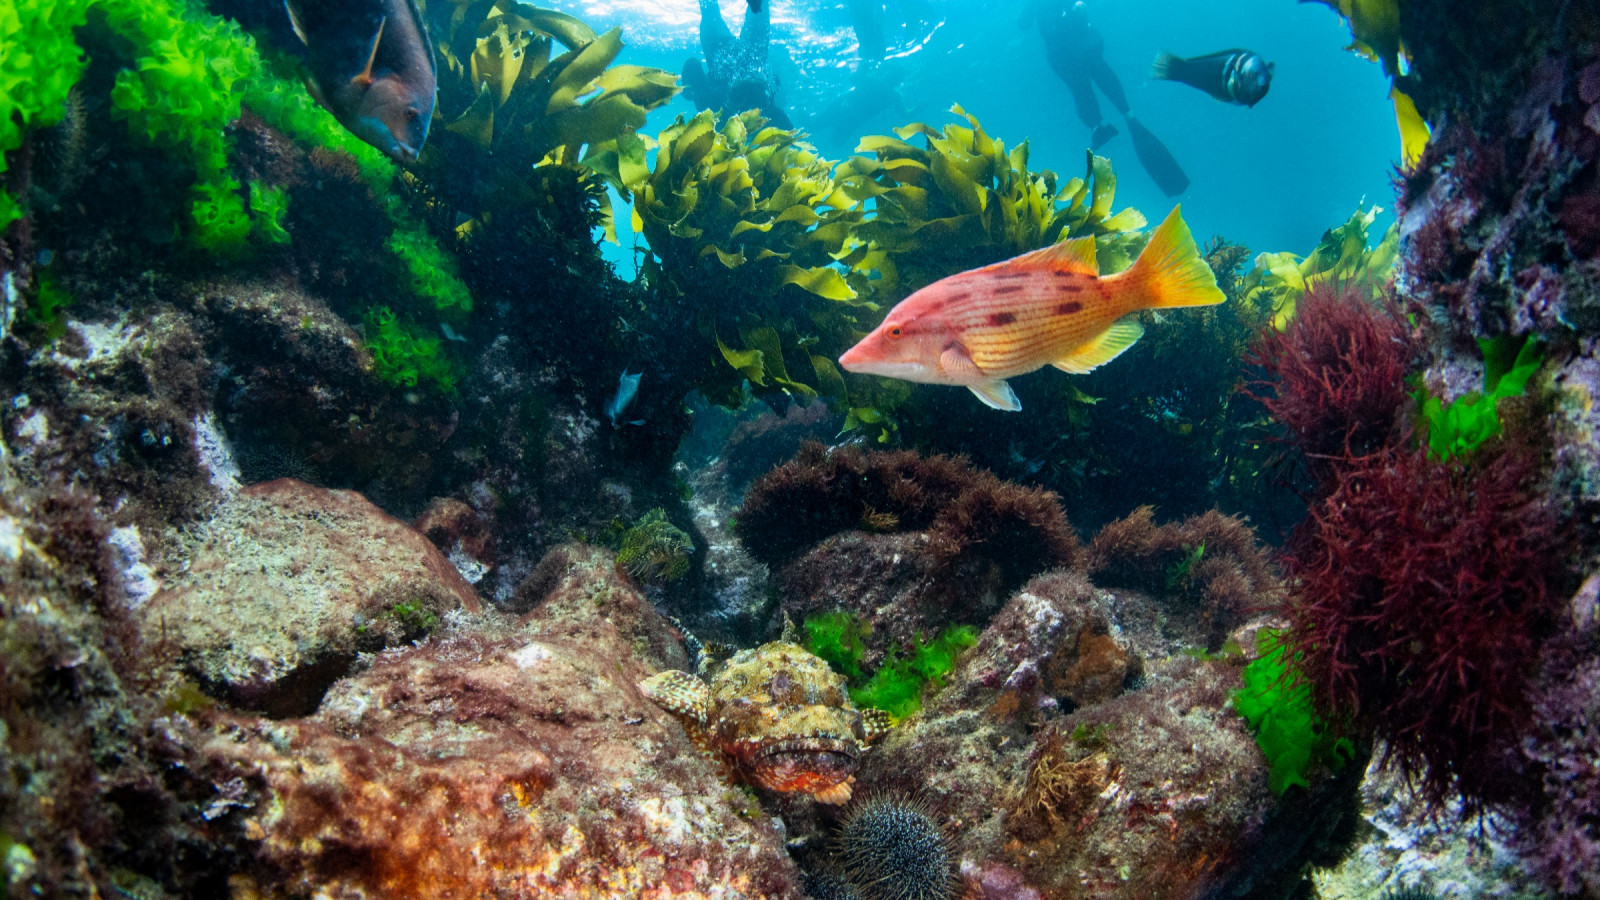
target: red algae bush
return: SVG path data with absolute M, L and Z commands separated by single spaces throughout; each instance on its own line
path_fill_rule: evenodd
M 1289 638 L 1322 706 L 1385 740 L 1389 760 L 1418 779 L 1428 798 L 1439 805 L 1458 792 L 1471 808 L 1509 799 L 1523 776 L 1510 760 L 1531 722 L 1530 680 L 1539 667 L 1541 642 L 1553 631 L 1566 536 L 1544 494 L 1546 455 L 1529 435 L 1504 437 L 1463 458 L 1438 461 L 1419 447 L 1409 418 L 1403 379 L 1413 346 L 1395 309 L 1376 309 L 1351 292 L 1315 292 L 1286 331 L 1265 337 L 1256 355 L 1267 376 L 1261 400 L 1307 457 L 1317 488 L 1306 519 L 1290 538 L 1283 559 L 1295 590 Z
M 1538 459 L 1525 448 L 1508 448 L 1471 468 L 1432 460 L 1416 449 L 1392 448 L 1350 462 L 1330 496 L 1314 506 L 1290 545 L 1289 570 L 1300 583 L 1301 604 L 1295 609 L 1294 643 L 1306 651 L 1302 668 L 1333 706 L 1351 711 L 1385 738 L 1389 755 L 1406 773 L 1421 776 L 1429 794 L 1439 801 L 1458 788 L 1473 799 L 1502 800 L 1510 793 L 1504 757 L 1531 722 L 1526 696 L 1543 638 L 1552 631 L 1556 595 L 1550 572 L 1560 563 L 1550 549 L 1559 543 L 1555 517 L 1537 493 Z
M 849 446 L 831 450 L 810 442 L 792 460 L 761 477 L 750 487 L 736 521 L 741 541 L 754 556 L 776 569 L 837 532 L 852 530 L 875 532 L 926 531 L 931 536 L 936 568 L 954 576 L 988 568 L 997 570 L 1002 594 L 1010 592 L 1038 571 L 1057 566 L 1079 566 L 1083 549 L 1053 493 L 1006 482 L 956 456 L 922 456 L 912 451 L 869 453 Z
M 1329 467 L 1341 459 L 1363 455 L 1394 441 L 1400 412 L 1409 398 L 1403 380 L 1411 366 L 1414 349 L 1398 309 L 1376 310 L 1356 292 L 1321 282 L 1310 289 L 1299 305 L 1299 313 L 1284 331 L 1268 331 L 1253 349 L 1251 362 L 1267 372 L 1270 380 L 1256 383 L 1254 394 L 1305 455 L 1319 490 L 1325 490 Z

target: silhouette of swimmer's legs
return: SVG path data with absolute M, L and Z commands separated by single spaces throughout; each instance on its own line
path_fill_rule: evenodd
M 763 2 L 759 11 L 747 8 L 738 40 L 734 79 L 757 77 L 764 78 L 770 39 L 770 11 L 768 2 Z
M 1102 57 L 1096 56 L 1089 67 L 1090 77 L 1105 95 L 1115 109 L 1125 117 L 1129 115 L 1130 107 L 1119 78 Z
M 1080 71 L 1072 73 L 1070 78 L 1058 71 L 1073 97 L 1078 117 L 1090 129 L 1098 128 L 1102 123 L 1102 115 L 1091 80 L 1087 73 Z
M 710 79 L 727 82 L 731 76 L 728 65 L 730 53 L 738 43 L 724 20 L 717 0 L 699 0 L 700 16 L 699 37 L 705 60 L 705 68 Z

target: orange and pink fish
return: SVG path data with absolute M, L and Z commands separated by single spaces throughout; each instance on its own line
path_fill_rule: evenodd
M 994 264 L 950 276 L 916 291 L 893 308 L 880 325 L 839 358 L 845 370 L 921 383 L 968 387 L 983 403 L 1000 410 L 1019 411 L 1022 405 L 1006 380 L 1050 365 L 1073 374 L 1087 373 L 1119 356 L 1143 335 L 1143 326 L 1130 315 L 1141 310 L 1216 305 L 1225 299 L 1176 207 L 1154 232 L 1138 259 L 1124 272 L 1101 277 L 1092 236 L 1070 240 Z

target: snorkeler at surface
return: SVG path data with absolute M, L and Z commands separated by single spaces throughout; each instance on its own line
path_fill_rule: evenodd
M 1091 148 L 1098 148 L 1118 133 L 1114 126 L 1104 121 L 1095 92 L 1096 87 L 1125 119 L 1136 155 L 1151 178 L 1167 196 L 1176 196 L 1188 188 L 1189 180 L 1168 148 L 1146 127 L 1133 116 L 1120 80 L 1104 59 L 1104 39 L 1090 21 L 1085 2 L 1070 0 L 1026 0 L 1019 26 L 1037 26 L 1044 41 L 1047 62 L 1072 93 L 1079 119 L 1091 130 Z
M 740 34 L 736 39 L 726 24 L 716 0 L 700 0 L 700 38 L 704 61 L 692 58 L 685 63 L 683 75 L 686 96 L 698 110 L 719 109 L 738 111 L 757 109 L 774 125 L 781 128 L 792 128 L 788 117 L 776 102 L 777 80 L 767 69 L 770 35 L 770 10 L 767 3 L 748 4 Z

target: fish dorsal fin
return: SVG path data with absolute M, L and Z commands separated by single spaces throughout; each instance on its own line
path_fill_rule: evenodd
M 374 36 L 366 65 L 363 71 L 351 80 L 363 86 L 370 86 L 374 80 L 372 73 L 379 47 L 387 20 L 387 16 L 383 16 L 380 20 L 377 30 Z
M 1075 374 L 1084 374 L 1114 359 L 1134 344 L 1144 333 L 1142 325 L 1137 320 L 1127 319 L 1113 323 L 1108 329 L 1086 344 L 1076 348 L 1067 355 L 1052 362 L 1056 368 Z
M 1008 383 L 1002 379 L 996 379 L 989 381 L 966 385 L 979 399 L 987 405 L 998 410 L 1015 412 L 1021 410 L 1020 401 Z
M 284 6 L 289 18 L 292 30 L 303 44 L 309 44 L 306 31 L 301 21 L 298 10 L 292 0 L 284 0 Z
M 1099 276 L 1095 239 L 1087 236 L 1059 243 L 1019 256 L 1002 264 L 1011 267 L 1045 268 L 1093 276 Z

